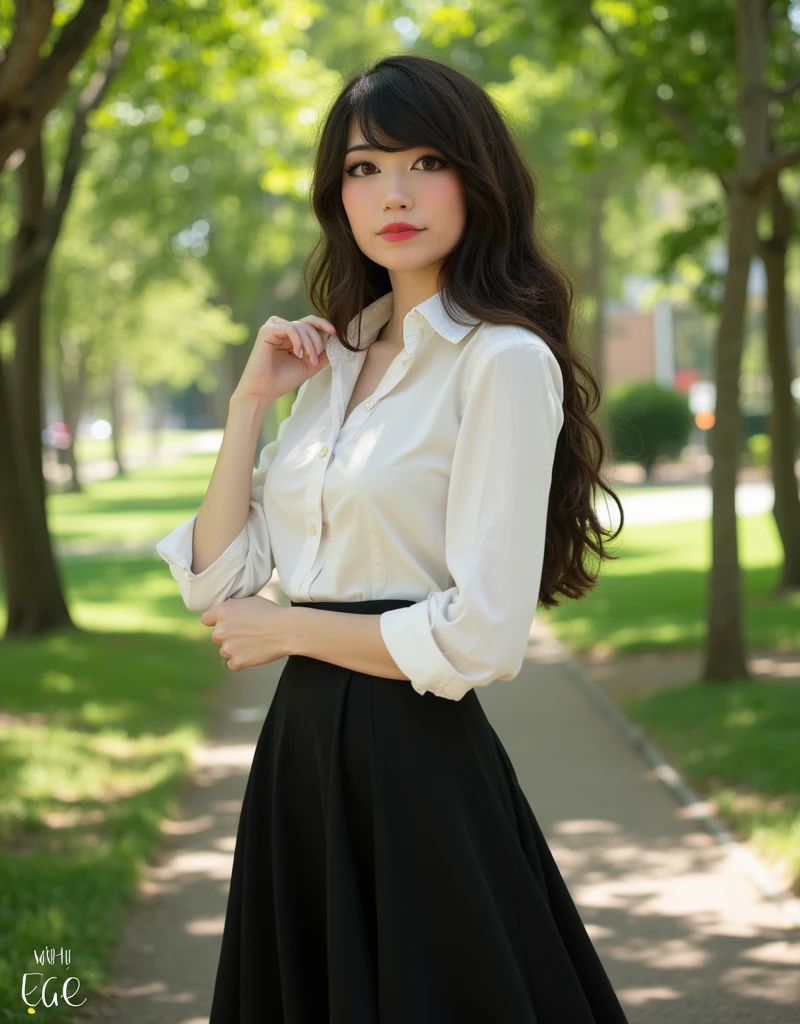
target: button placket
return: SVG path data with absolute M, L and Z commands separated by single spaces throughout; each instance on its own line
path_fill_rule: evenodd
M 391 392 L 404 377 L 415 350 L 410 351 L 405 348 L 395 359 L 372 395 L 367 398 L 361 405 L 368 411 L 375 407 L 385 396 Z M 418 339 L 417 332 L 409 332 L 409 340 L 416 342 Z
M 303 553 L 304 568 L 301 573 L 308 586 L 308 578 L 319 555 L 324 525 L 321 503 L 325 474 L 327 470 L 327 462 L 321 462 L 329 452 L 329 444 L 323 443 L 316 450 L 317 459 L 311 463 L 308 482 L 305 495 L 306 528 L 308 537 Z M 316 543 L 311 539 L 317 537 Z
M 387 394 L 391 392 L 404 377 L 411 362 L 418 349 L 423 337 L 423 329 L 415 327 L 405 331 L 406 342 L 411 344 L 410 348 L 406 347 L 395 357 L 374 392 L 354 409 L 346 421 L 342 422 L 344 411 L 344 389 L 340 373 L 334 375 L 334 381 L 338 386 L 332 390 L 332 410 L 334 421 L 339 423 L 338 431 L 333 441 L 333 453 L 335 457 L 336 447 L 340 438 L 348 438 L 360 430 L 369 414 Z M 353 383 L 354 388 L 357 381 L 358 373 Z M 421 314 L 415 318 L 422 321 Z

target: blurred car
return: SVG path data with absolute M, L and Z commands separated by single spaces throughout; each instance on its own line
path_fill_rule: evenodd
M 68 424 L 58 421 L 49 424 L 43 431 L 41 435 L 43 444 L 47 447 L 52 449 L 59 450 L 67 449 L 70 445 L 72 440 Z

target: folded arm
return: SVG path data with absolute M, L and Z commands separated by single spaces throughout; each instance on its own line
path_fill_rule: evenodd
M 188 610 L 201 613 L 224 602 L 228 598 L 248 597 L 257 594 L 270 579 L 274 566 L 263 496 L 266 475 L 290 417 L 282 421 L 275 439 L 262 448 L 256 468 L 252 469 L 252 452 L 266 408 L 254 410 L 240 406 L 231 409 L 218 459 L 205 501 L 210 498 L 215 500 L 206 510 L 212 518 L 213 530 L 204 529 L 204 535 L 210 534 L 218 539 L 221 534 L 228 544 L 214 557 L 205 546 L 200 550 L 195 533 L 200 512 L 174 529 L 156 545 L 157 552 L 168 565 Z M 244 498 L 249 493 L 246 518 L 234 536 L 230 536 L 236 527 L 230 525 L 231 510 L 240 506 L 237 496 L 242 468 L 234 463 L 242 458 L 243 452 L 250 452 L 247 458 L 249 467 Z

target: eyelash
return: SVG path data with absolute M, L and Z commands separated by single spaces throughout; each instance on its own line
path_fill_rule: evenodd
M 371 175 L 354 175 L 352 172 L 358 167 L 365 165 L 375 166 L 369 161 L 362 160 L 355 163 L 346 169 L 346 173 L 352 177 L 367 177 Z M 426 153 L 418 157 L 416 162 L 426 159 L 433 159 L 439 162 L 443 166 L 439 169 L 447 168 L 448 164 L 442 158 L 431 153 Z

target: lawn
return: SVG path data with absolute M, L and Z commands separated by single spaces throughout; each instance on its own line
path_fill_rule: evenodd
M 0 647 L 0 912 L 0 1021 L 20 1021 L 25 1008 L 19 993 L 23 974 L 39 971 L 58 977 L 58 987 L 71 974 L 81 980 L 75 1003 L 97 991 L 108 975 L 111 957 L 121 936 L 128 904 L 143 865 L 152 859 L 161 841 L 160 822 L 175 811 L 181 785 L 188 775 L 192 751 L 207 731 L 213 698 L 223 674 L 218 651 L 198 617 L 186 611 L 165 562 L 154 555 L 122 555 L 63 559 L 61 570 L 70 610 L 80 632 L 63 631 L 31 642 L 4 642 Z M 84 495 L 52 495 L 48 505 L 57 538 L 102 536 L 111 543 L 132 536 L 154 542 L 197 510 L 213 466 L 213 456 L 192 456 L 179 465 L 139 471 L 124 480 L 93 483 Z M 37 966 L 33 950 L 71 950 L 71 965 Z M 73 1020 L 76 1011 L 61 1002 L 45 1012 L 52 1021 Z
M 80 494 L 65 492 L 51 494 L 48 498 L 48 517 L 52 534 L 57 541 L 69 542 L 87 540 L 111 544 L 130 545 L 157 541 L 173 528 L 196 512 L 205 494 L 216 460 L 216 455 L 203 453 L 187 456 L 174 463 L 152 465 L 131 472 L 121 479 L 112 478 L 93 482 Z
M 711 684 L 694 681 L 620 701 L 625 712 L 700 793 L 713 801 L 726 824 L 773 864 L 796 894 L 800 895 L 800 679 L 736 680 L 729 684 Z M 705 635 L 706 593 L 710 546 L 710 525 L 706 520 L 626 527 L 611 547 L 618 560 L 604 562 L 598 585 L 587 598 L 547 612 L 547 621 L 569 649 L 587 651 L 600 644 L 618 653 L 699 647 Z M 746 646 L 800 654 L 800 594 L 776 597 L 773 592 L 779 578 L 780 548 L 774 521 L 769 514 L 741 518 L 738 523 L 743 599 L 743 622 Z
M 79 437 L 76 441 L 76 455 L 80 467 L 91 461 L 113 459 L 113 444 L 110 438 L 101 439 L 89 437 Z M 123 460 L 126 453 L 149 451 L 152 445 L 152 432 L 148 430 L 130 431 L 123 439 L 121 447 Z M 197 432 L 184 429 L 163 429 L 161 433 L 161 443 L 167 445 L 181 441 Z
M 711 535 L 709 521 L 693 520 L 667 524 L 625 526 L 608 550 L 619 558 L 603 562 L 597 587 L 583 600 L 570 602 L 547 613 L 548 621 L 571 648 L 586 651 L 600 644 L 618 652 L 697 647 L 704 637 Z M 800 593 L 775 599 L 772 592 L 780 577 L 780 548 L 774 520 L 768 514 L 739 518 L 738 529 L 746 643 L 773 647 L 779 650 L 800 651 Z

